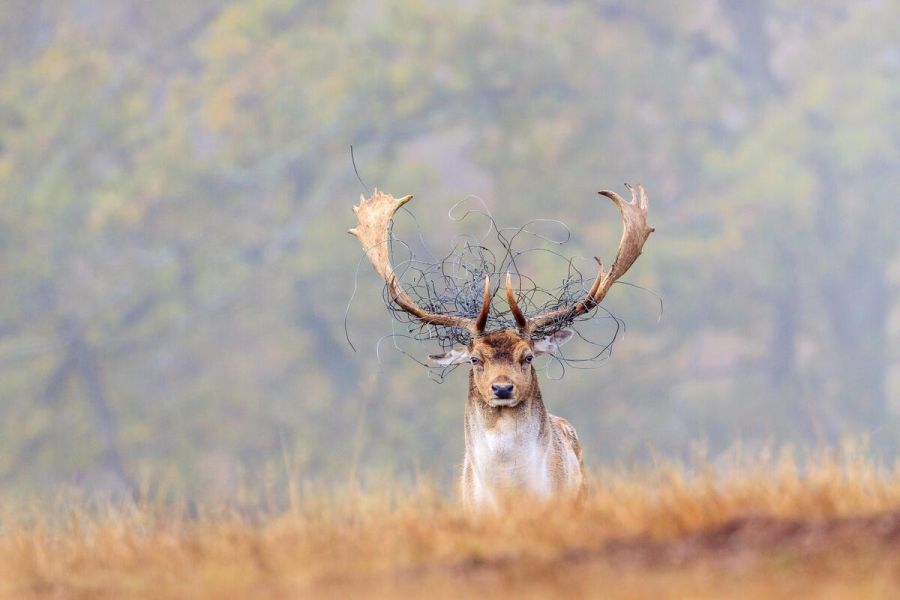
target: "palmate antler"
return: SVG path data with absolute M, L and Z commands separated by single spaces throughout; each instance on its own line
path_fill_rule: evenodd
M 430 312 L 417 305 L 403 289 L 390 263 L 390 224 L 396 211 L 411 199 L 411 195 L 397 199 L 376 189 L 369 199 L 360 196 L 360 205 L 352 208 L 357 215 L 358 225 L 348 231 L 357 237 L 377 273 L 384 279 L 391 302 L 424 324 L 463 329 L 477 336 L 484 333 L 489 313 L 492 294 L 489 278 L 485 277 L 484 292 L 481 310 L 476 319 Z M 598 193 L 609 198 L 618 206 L 623 218 L 623 232 L 615 259 L 610 270 L 606 271 L 598 257 L 599 272 L 590 289 L 583 298 L 570 305 L 529 318 L 519 309 L 509 273 L 506 278 L 506 296 L 517 327 L 522 334 L 530 335 L 555 324 L 567 324 L 600 304 L 613 284 L 628 270 L 640 255 L 644 244 L 654 229 L 647 224 L 648 200 L 645 190 L 638 184 L 635 189 L 625 183 L 631 194 L 631 201 L 627 201 L 614 192 L 605 190 Z
M 648 200 L 645 190 L 639 183 L 636 191 L 630 184 L 625 184 L 631 194 L 631 201 L 627 201 L 614 192 L 605 190 L 598 193 L 611 199 L 621 211 L 624 229 L 617 253 L 611 268 L 607 273 L 598 257 L 599 272 L 588 293 L 579 301 L 571 305 L 527 319 L 517 305 L 509 276 L 506 278 L 507 299 L 518 328 L 521 332 L 529 334 L 554 323 L 567 323 L 597 306 L 604 298 L 611 287 L 631 266 L 641 254 L 643 245 L 654 229 L 647 224 Z
M 429 312 L 417 305 L 403 289 L 390 263 L 390 224 L 396 211 L 414 196 L 410 195 L 397 199 L 376 189 L 368 200 L 361 195 L 359 206 L 352 207 L 358 219 L 358 226 L 347 231 L 358 238 L 369 260 L 378 274 L 384 279 L 391 301 L 424 324 L 465 329 L 476 335 L 481 335 L 484 331 L 487 321 L 492 293 L 488 277 L 485 277 L 484 293 L 481 311 L 477 319 L 473 319 Z

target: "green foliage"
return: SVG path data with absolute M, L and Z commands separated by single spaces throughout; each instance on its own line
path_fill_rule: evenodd
M 456 232 L 445 217 L 449 205 L 471 193 L 481 194 L 503 224 L 520 224 L 533 217 L 562 218 L 573 227 L 572 254 L 612 258 L 619 233 L 616 213 L 595 191 L 641 180 L 650 192 L 656 234 L 627 280 L 662 294 L 667 312 L 658 323 L 655 299 L 634 287 L 616 286 L 608 307 L 628 322 L 628 333 L 602 367 L 543 384 L 552 409 L 576 423 L 592 463 L 641 458 L 652 448 L 682 455 L 698 437 L 723 448 L 739 437 L 752 444 L 770 440 L 833 441 L 848 432 L 873 431 L 873 448 L 890 451 L 897 428 L 891 327 L 895 295 L 900 147 L 898 9 L 889 4 L 715 3 L 681 9 L 661 2 L 439 3 L 262 1 L 217 3 L 5 3 L 0 10 L 0 307 L 0 479 L 21 489 L 73 480 L 103 487 L 125 479 L 170 477 L 194 492 L 229 492 L 242 471 L 291 456 L 308 476 L 331 478 L 434 469 L 449 479 L 461 453 L 462 371 L 441 387 L 383 342 L 378 362 L 374 343 L 392 327 L 379 298 L 381 284 L 364 264 L 349 324 L 357 353 L 344 341 L 344 308 L 353 288 L 358 247 L 344 232 L 360 189 L 348 157 L 352 142 L 365 181 L 395 194 L 416 193 L 412 208 L 430 243 L 445 249 Z M 550 263 L 529 264 L 540 281 L 559 279 Z M 588 326 L 608 332 L 609 320 Z

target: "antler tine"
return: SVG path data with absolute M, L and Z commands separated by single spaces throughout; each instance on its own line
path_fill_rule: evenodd
M 360 196 L 360 205 L 353 208 L 358 220 L 358 226 L 347 231 L 358 238 L 368 258 L 375 270 L 385 281 L 391 301 L 424 324 L 462 328 L 478 334 L 477 323 L 471 319 L 430 312 L 418 306 L 403 289 L 391 265 L 389 257 L 390 243 L 389 229 L 392 218 L 398 209 L 413 198 L 410 195 L 397 199 L 376 189 L 368 200 Z M 485 321 L 481 325 L 482 331 L 487 318 L 487 310 L 484 306 L 478 321 Z M 486 286 L 486 305 L 489 310 L 489 286 Z
M 528 327 L 528 323 L 527 319 L 519 307 L 517 303 L 512 285 L 510 272 L 507 272 L 506 277 L 506 295 L 508 304 L 517 326 L 520 331 L 527 331 Z
M 605 271 L 598 257 L 599 272 L 588 293 L 579 301 L 573 305 L 540 315 L 529 322 L 529 328 L 533 330 L 558 320 L 569 321 L 597 306 L 603 299 L 611 287 L 631 266 L 641 254 L 643 245 L 654 230 L 647 223 L 648 199 L 644 188 L 639 184 L 634 188 L 626 182 L 625 186 L 631 194 L 631 201 L 627 201 L 613 191 L 603 190 L 598 193 L 607 197 L 615 203 L 621 212 L 623 221 L 623 232 L 615 259 L 609 271 Z
M 483 297 L 482 307 L 478 317 L 475 322 L 474 331 L 477 335 L 483 335 L 489 314 L 492 295 L 489 276 L 485 274 Z

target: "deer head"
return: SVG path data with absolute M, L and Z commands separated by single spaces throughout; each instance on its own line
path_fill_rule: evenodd
M 510 329 L 492 332 L 473 339 L 468 347 L 457 347 L 441 354 L 433 354 L 428 357 L 436 364 L 443 366 L 471 363 L 471 383 L 475 397 L 491 407 L 514 407 L 524 399 L 532 396 L 537 387 L 536 373 L 532 364 L 535 357 L 548 353 L 553 353 L 573 336 L 572 329 L 563 329 L 541 339 L 533 340 L 518 331 Z
M 627 201 L 613 191 L 598 192 L 613 201 L 622 213 L 624 229 L 615 260 L 608 272 L 598 257 L 599 271 L 591 287 L 581 299 L 571 305 L 541 314 L 526 316 L 519 307 L 509 274 L 506 275 L 506 299 L 515 322 L 513 327 L 492 332 L 485 332 L 492 296 L 489 277 L 485 277 L 482 305 L 478 317 L 473 319 L 431 312 L 417 305 L 403 289 L 390 263 L 389 256 L 390 223 L 396 211 L 413 197 L 408 196 L 398 199 L 376 190 L 370 199 L 360 198 L 360 205 L 353 208 L 358 220 L 358 226 L 348 231 L 357 237 L 375 270 L 385 281 L 390 300 L 423 324 L 464 329 L 471 333 L 471 341 L 467 347 L 456 347 L 445 353 L 429 356 L 438 365 L 471 363 L 473 388 L 484 402 L 493 407 L 515 406 L 537 387 L 532 361 L 540 354 L 552 353 L 572 337 L 572 330 L 565 328 L 578 317 L 599 305 L 611 287 L 631 266 L 641 253 L 644 242 L 654 230 L 647 225 L 648 200 L 642 185 L 635 189 L 626 184 L 631 194 L 631 201 Z

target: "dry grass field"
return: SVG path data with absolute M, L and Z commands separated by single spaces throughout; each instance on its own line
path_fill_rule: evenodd
M 521 499 L 499 515 L 471 517 L 427 483 L 401 490 L 295 491 L 288 510 L 209 510 L 187 513 L 176 508 L 137 504 L 45 511 L 21 505 L 3 508 L 0 535 L 0 598 L 185 598 L 404 597 L 455 598 L 481 595 L 541 598 L 554 596 L 612 598 L 900 598 L 900 470 L 876 467 L 858 453 L 821 456 L 800 466 L 789 457 L 724 461 L 692 467 L 662 464 L 651 469 L 594 472 L 590 497 L 580 506 L 538 506 Z

